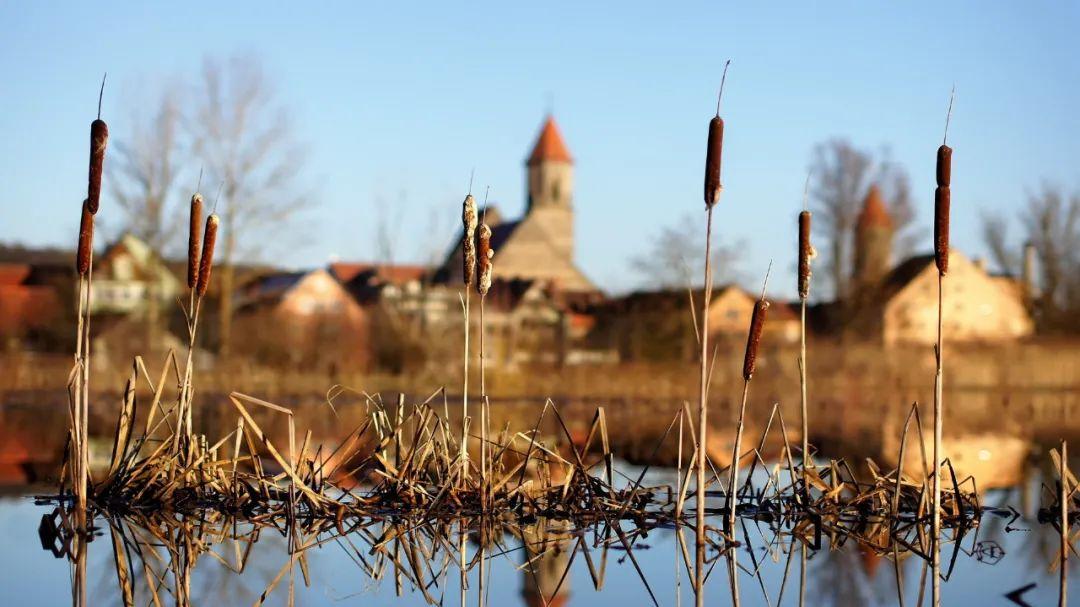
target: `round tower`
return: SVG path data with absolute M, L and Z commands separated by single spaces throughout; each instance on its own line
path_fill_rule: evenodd
M 541 225 L 558 250 L 569 259 L 573 259 L 573 161 L 553 117 L 548 115 L 526 164 L 527 170 L 527 217 L 537 224 Z
M 890 270 L 893 234 L 893 222 L 877 185 L 871 185 L 857 219 L 855 232 L 853 282 L 857 290 L 876 287 L 884 278 Z

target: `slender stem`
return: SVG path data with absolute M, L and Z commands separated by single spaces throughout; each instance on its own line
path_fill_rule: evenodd
M 748 398 L 750 380 L 745 380 L 737 424 L 731 464 L 729 474 L 727 524 L 728 532 L 734 537 L 736 524 L 738 472 L 738 467 L 741 451 L 745 414 Z M 736 607 L 740 604 L 740 600 L 738 586 L 736 550 L 733 546 L 729 552 L 731 576 L 731 585 L 733 604 Z
M 480 302 L 479 353 L 480 365 L 481 411 L 481 510 L 486 512 L 487 504 L 487 484 L 488 480 L 487 459 L 488 423 L 487 398 L 485 378 L 485 352 L 484 348 L 485 320 L 484 316 L 486 296 L 481 295 Z M 481 578 L 484 570 L 481 566 Z
M 1068 554 L 1070 549 L 1068 536 L 1070 527 L 1068 518 L 1069 484 L 1067 473 L 1067 442 L 1062 440 L 1061 455 L 1059 466 L 1060 480 L 1059 498 L 1060 506 L 1060 524 L 1061 528 L 1060 541 L 1061 559 L 1059 565 L 1059 607 L 1065 607 L 1067 603 Z
M 467 285 L 465 293 L 464 320 L 465 329 L 464 340 L 463 398 L 462 431 L 462 438 L 460 448 L 460 457 L 462 469 L 462 482 L 467 481 L 468 473 L 468 454 L 467 450 L 468 434 L 467 428 L 468 410 L 468 394 L 469 362 L 470 354 L 469 339 L 471 331 L 470 320 L 470 299 L 471 291 Z
M 799 360 L 801 399 L 801 419 L 803 483 L 804 495 L 809 491 L 806 485 L 806 471 L 810 463 L 808 439 L 808 413 L 807 378 L 806 359 L 807 355 L 806 336 L 806 320 L 807 302 L 806 298 L 801 298 L 800 305 L 800 356 Z
M 944 276 L 939 271 L 938 282 L 938 313 L 934 405 L 933 476 L 932 554 L 932 605 L 936 607 L 940 606 L 940 545 L 941 523 L 941 484 L 940 480 L 941 464 L 941 451 L 943 420 L 943 355 L 942 348 L 943 334 L 942 329 Z
M 711 296 L 712 281 L 711 276 L 711 242 L 713 207 L 709 206 L 707 212 L 707 221 L 704 280 L 704 293 L 702 305 L 700 340 L 701 345 L 700 360 L 700 378 L 699 427 L 697 461 L 696 523 L 695 589 L 696 607 L 704 607 L 703 575 L 705 556 L 706 528 L 705 521 L 705 487 L 707 427 L 708 335 L 709 331 L 708 312 Z

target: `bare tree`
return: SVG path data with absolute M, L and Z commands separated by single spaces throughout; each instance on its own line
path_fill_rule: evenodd
M 704 273 L 704 261 L 700 253 L 704 248 L 705 234 L 700 222 L 693 215 L 685 214 L 674 224 L 661 227 L 659 233 L 652 239 L 646 252 L 630 259 L 630 265 L 650 288 L 667 289 L 681 288 L 692 285 L 697 285 Z M 739 276 L 737 266 L 739 259 L 739 251 L 745 246 L 742 241 L 729 244 L 713 244 L 713 281 L 716 285 L 737 280 Z
M 181 115 L 175 88 L 170 86 L 163 89 L 157 103 L 133 105 L 128 123 L 130 129 L 116 137 L 111 147 L 114 152 L 113 161 L 107 164 L 113 186 L 112 191 L 118 205 L 125 213 L 124 229 L 144 241 L 159 255 L 163 254 L 169 239 L 175 232 L 166 225 L 173 210 L 171 203 L 182 164 L 180 134 Z
M 833 139 L 815 146 L 811 168 L 815 218 L 823 233 L 825 244 L 820 250 L 828 267 L 827 279 L 830 283 L 836 298 L 842 298 L 847 293 L 851 264 L 853 231 L 863 202 L 871 185 L 878 185 L 886 201 L 893 220 L 895 245 L 896 250 L 902 253 L 911 248 L 911 242 L 904 231 L 915 217 L 910 195 L 910 181 L 906 172 L 900 165 L 892 161 L 886 151 L 877 160 L 871 152 L 854 147 L 848 140 Z
M 219 215 L 221 219 L 221 268 L 214 277 L 220 277 L 219 350 L 227 354 L 230 340 L 236 262 L 242 258 L 251 258 L 263 251 L 271 236 L 311 202 L 310 198 L 299 186 L 297 179 L 304 163 L 303 147 L 296 140 L 286 112 L 277 102 L 271 84 L 259 62 L 253 58 L 237 56 L 225 61 L 205 59 L 195 97 L 197 103 L 190 121 L 196 152 L 203 160 L 209 176 L 222 187 Z
M 1001 214 L 985 214 L 982 218 L 983 239 L 1000 270 L 1017 276 L 1022 247 L 1028 243 L 1034 247 L 1037 267 L 1037 298 L 1032 302 L 1039 330 L 1053 332 L 1062 330 L 1076 332 L 1080 326 L 1080 193 L 1068 194 L 1058 187 L 1045 185 L 1038 192 L 1029 194 L 1027 204 L 1017 217 L 1022 230 L 1021 243 L 1015 243 L 1009 238 L 1007 220 Z

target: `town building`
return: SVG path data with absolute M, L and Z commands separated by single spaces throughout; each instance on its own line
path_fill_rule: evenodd
M 915 255 L 891 267 L 893 223 L 877 186 L 870 188 L 856 223 L 852 292 L 846 310 L 852 318 L 842 326 L 845 332 L 860 338 L 887 343 L 933 344 L 937 340 L 938 274 L 933 254 Z M 950 252 L 949 271 L 944 287 L 942 327 L 950 342 L 961 341 L 999 342 L 1020 339 L 1033 335 L 1034 327 L 1027 299 L 1031 289 L 1013 277 L 989 275 L 983 263 L 976 263 L 954 247 Z

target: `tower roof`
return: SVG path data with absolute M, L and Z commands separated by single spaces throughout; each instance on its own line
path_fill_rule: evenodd
M 571 163 L 572 159 L 553 116 L 549 115 L 542 128 L 527 162 L 529 166 L 540 162 L 549 161 Z
M 886 207 L 879 188 L 876 184 L 871 186 L 864 201 L 862 209 L 858 217 L 858 224 L 859 229 L 871 227 L 877 227 L 892 228 L 892 219 Z

